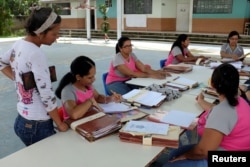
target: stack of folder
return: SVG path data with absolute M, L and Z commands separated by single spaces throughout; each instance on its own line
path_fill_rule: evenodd
M 148 122 L 146 123 L 143 121 L 136 121 L 131 122 L 126 123 L 124 127 L 119 131 L 119 137 L 121 141 L 126 142 L 141 144 L 145 145 L 162 146 L 172 148 L 178 148 L 179 144 L 179 136 L 181 132 L 181 130 L 179 126 L 170 126 L 166 124 Z M 156 129 L 165 129 L 166 127 L 165 133 L 161 134 L 162 133 L 156 134 L 159 132 L 153 132 L 149 130 L 144 131 L 140 131 L 144 128 L 147 129 L 147 128 Z M 138 131 L 134 130 L 130 128 L 133 124 L 139 129 L 141 129 Z M 156 125 L 151 125 L 151 124 L 155 124 Z
M 71 128 L 77 132 L 86 139 L 91 142 L 95 140 L 105 136 L 114 132 L 120 129 L 122 125 L 120 121 L 120 119 L 115 116 L 111 116 L 104 113 L 98 111 L 93 107 L 85 114 L 83 118 L 76 120 L 70 118 L 65 121 Z

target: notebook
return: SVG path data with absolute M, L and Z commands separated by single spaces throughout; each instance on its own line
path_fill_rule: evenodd
M 192 65 L 184 64 L 169 64 L 169 65 L 164 67 L 163 70 L 168 72 L 175 73 L 184 73 L 192 71 L 193 67 Z

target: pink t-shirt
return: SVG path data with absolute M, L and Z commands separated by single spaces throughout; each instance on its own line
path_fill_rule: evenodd
M 113 65 L 114 62 L 112 60 L 110 67 L 106 80 L 106 84 L 107 84 L 117 81 L 125 81 L 130 79 L 130 77 L 124 76 L 124 75 L 120 73 L 118 72 L 120 71 L 116 70 L 116 66 Z M 136 63 L 135 63 L 137 59 L 134 54 L 130 55 L 129 57 L 129 61 L 127 61 L 123 58 L 121 54 L 118 53 L 116 56 L 120 56 L 118 58 L 123 61 L 121 62 L 133 71 L 138 71 L 136 67 Z
M 85 90 L 87 91 L 82 91 L 78 89 L 71 84 L 65 87 L 62 92 L 62 97 L 61 97 L 63 104 L 68 100 L 75 100 L 77 105 L 82 103 L 91 98 L 94 96 L 94 88 L 92 86 Z M 64 107 L 64 104 L 63 107 L 63 116 L 64 120 L 69 118 L 69 116 Z
M 250 107 L 246 101 L 243 98 L 239 97 L 238 100 L 239 104 L 235 107 L 231 107 L 226 100 L 222 102 L 216 106 L 209 112 L 206 114 L 208 114 L 206 122 L 205 128 L 208 128 L 215 129 L 223 133 L 225 135 L 224 136 L 219 147 L 229 151 L 238 150 L 250 150 L 250 126 L 249 122 L 250 114 Z M 203 133 L 203 129 L 200 133 L 201 134 Z
M 181 54 L 182 54 L 181 49 L 179 47 L 175 46 L 170 52 L 168 57 L 167 60 L 166 62 L 165 60 L 165 66 L 169 65 L 170 64 L 177 64 L 181 62 L 174 56 Z M 188 49 L 186 48 L 184 48 L 184 56 L 186 56 L 188 52 Z

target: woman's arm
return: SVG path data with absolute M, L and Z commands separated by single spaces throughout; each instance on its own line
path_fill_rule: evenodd
M 70 117 L 70 118 L 74 119 L 78 119 L 84 116 L 85 114 L 93 104 L 94 103 L 92 99 L 90 99 L 86 100 L 86 101 L 82 103 L 77 105 L 75 101 L 73 100 L 68 100 L 63 103 L 65 104 L 63 104 L 66 110 Z
M 197 97 L 196 99 L 198 103 L 202 108 L 204 110 L 209 110 L 215 105 L 213 103 L 207 102 L 204 98 L 204 97 L 203 93 L 200 93 Z
M 220 51 L 221 58 L 231 58 L 235 60 L 237 60 L 239 56 L 235 54 L 226 53 L 225 51 Z
M 224 134 L 214 129 L 206 128 L 205 128 L 204 132 L 200 141 L 194 148 L 184 154 L 184 156 L 188 159 L 194 159 L 192 160 L 199 159 L 203 159 L 208 157 L 208 151 L 217 150 L 223 138 Z
M 176 55 L 176 58 L 181 62 L 190 62 L 195 61 L 200 57 L 197 57 L 193 56 L 189 51 L 187 54 L 187 57 L 183 57 L 185 56 L 181 54 Z
M 14 77 L 12 71 L 11 66 L 7 66 L 1 70 L 3 74 L 12 80 L 14 80 Z

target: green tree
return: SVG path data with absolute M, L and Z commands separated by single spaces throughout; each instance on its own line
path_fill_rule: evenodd
M 103 22 L 101 24 L 101 29 L 106 35 L 109 31 L 110 27 L 109 21 L 108 23 L 107 10 L 108 12 L 106 5 L 104 4 L 99 6 L 99 11 L 103 16 Z
M 38 0 L 0 0 L 0 36 L 6 35 L 10 35 L 12 33 L 11 31 L 13 24 L 13 19 L 16 18 L 24 18 L 24 19 L 28 16 L 30 12 L 29 7 L 33 5 L 31 4 L 37 3 L 40 1 Z

